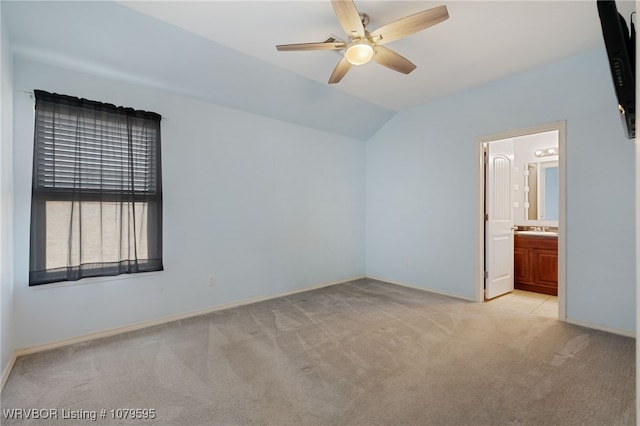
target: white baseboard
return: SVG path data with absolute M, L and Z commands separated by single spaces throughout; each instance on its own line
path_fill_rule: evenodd
M 313 285 L 277 294 L 246 299 L 227 304 L 213 306 L 208 308 L 172 315 L 119 327 L 28 347 L 16 350 L 2 373 L 0 391 L 4 386 L 18 356 L 36 353 L 78 343 L 138 330 L 179 320 L 246 305 L 314 290 L 366 278 L 383 282 L 469 301 L 476 302 L 473 298 L 418 285 L 390 280 L 384 278 L 368 275 L 364 275 L 343 280 Z M 567 323 L 630 337 L 635 337 L 635 332 L 627 330 L 617 329 L 567 318 Z
M 100 338 L 112 336 L 170 322 L 207 314 L 214 312 L 251 304 L 313 290 L 365 278 L 365 276 L 359 276 L 343 280 L 313 285 L 298 289 L 272 295 L 250 298 L 227 304 L 213 306 L 208 308 L 171 315 L 151 320 L 145 321 L 92 333 L 23 348 L 16 350 L 14 357 L 40 352 Z
M 17 358 L 17 353 L 14 351 L 9 360 L 9 361 L 2 372 L 0 387 L 0 391 L 3 389 L 6 382 L 12 370 L 14 365 Z
M 584 321 L 575 320 L 567 317 L 564 321 L 570 324 L 576 325 L 588 328 L 611 333 L 634 338 L 636 337 L 636 332 L 628 330 L 609 327 Z M 392 284 L 434 293 L 452 297 L 473 302 L 477 302 L 475 299 L 451 293 L 412 284 L 394 281 L 383 278 L 367 275 L 366 278 L 380 281 Z
M 405 287 L 419 290 L 437 294 L 442 295 L 473 302 L 477 302 L 474 298 L 440 290 L 414 284 L 396 281 L 370 275 L 366 275 L 366 278 L 384 282 Z
M 566 318 L 566 322 L 570 324 L 580 326 L 597 330 L 611 333 L 634 338 L 636 337 L 636 332 L 628 330 L 609 327 L 604 326 L 584 321 L 577 320 L 569 318 Z

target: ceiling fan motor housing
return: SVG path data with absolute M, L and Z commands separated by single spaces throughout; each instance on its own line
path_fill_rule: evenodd
M 369 22 L 370 17 L 369 16 L 367 13 L 359 13 L 359 14 L 363 27 L 366 27 Z

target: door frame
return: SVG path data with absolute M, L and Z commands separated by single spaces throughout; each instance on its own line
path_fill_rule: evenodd
M 484 207 L 485 197 L 484 154 L 483 144 L 496 140 L 512 138 L 550 131 L 558 130 L 558 144 L 559 154 L 558 158 L 559 170 L 559 199 L 558 236 L 558 320 L 566 321 L 567 294 L 566 289 L 566 165 L 566 121 L 557 121 L 529 127 L 500 132 L 479 137 L 476 140 L 476 154 L 478 161 L 477 175 L 479 184 L 476 189 L 477 209 L 477 219 L 476 228 L 477 232 L 476 265 L 476 291 L 475 298 L 478 303 L 484 301 L 485 231 Z

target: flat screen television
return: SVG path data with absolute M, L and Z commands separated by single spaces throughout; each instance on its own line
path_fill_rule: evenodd
M 614 86 L 619 106 L 619 110 L 626 135 L 629 139 L 635 138 L 635 29 L 630 17 L 630 28 L 623 17 L 618 13 L 615 1 L 605 1 L 597 0 L 597 7 Z

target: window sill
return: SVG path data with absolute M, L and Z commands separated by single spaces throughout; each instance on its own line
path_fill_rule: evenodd
M 29 286 L 30 289 L 39 290 L 51 289 L 55 288 L 77 286 L 96 284 L 114 281 L 132 280 L 150 277 L 161 273 L 164 271 L 151 271 L 149 272 L 140 272 L 132 274 L 124 274 L 112 276 L 96 277 L 89 277 L 74 281 L 66 281 L 44 284 L 33 286 Z

